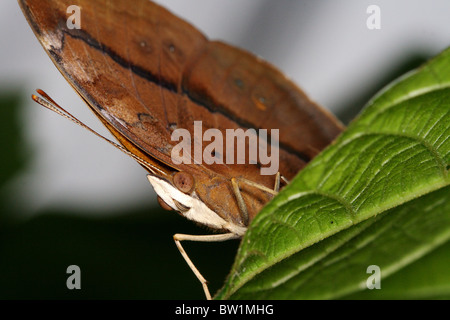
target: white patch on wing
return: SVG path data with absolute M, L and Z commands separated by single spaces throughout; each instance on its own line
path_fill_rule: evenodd
M 101 114 L 107 119 L 109 123 L 114 123 L 116 122 L 120 124 L 123 128 L 127 128 L 126 123 L 122 120 L 114 116 L 110 113 L 104 109 L 100 109 Z
M 183 193 L 166 181 L 155 176 L 147 175 L 148 179 L 155 191 L 162 199 L 168 205 L 175 210 L 179 211 L 174 201 L 175 200 L 190 209 L 185 212 L 181 212 L 186 218 L 200 223 L 216 229 L 225 229 L 238 235 L 243 235 L 247 229 L 244 227 L 233 224 L 226 221 L 204 204 L 201 200 L 196 197 L 195 192 L 192 196 Z
M 43 35 L 38 37 L 44 47 L 47 51 L 57 50 L 57 51 L 61 49 L 62 45 L 62 40 L 63 36 L 61 31 L 57 30 L 56 34 L 53 32 L 47 32 L 44 30 L 42 31 Z

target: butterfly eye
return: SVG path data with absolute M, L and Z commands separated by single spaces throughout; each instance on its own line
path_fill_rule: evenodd
M 194 177 L 190 174 L 186 172 L 177 172 L 173 177 L 173 182 L 174 186 L 182 192 L 187 194 L 191 192 L 193 190 L 194 184 Z

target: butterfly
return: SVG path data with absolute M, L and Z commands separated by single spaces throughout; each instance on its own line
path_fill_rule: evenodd
M 223 241 L 242 237 L 253 219 L 269 200 L 342 131 L 343 125 L 331 114 L 311 101 L 299 88 L 272 65 L 251 53 L 218 41 L 210 41 L 194 27 L 153 2 L 145 0 L 128 1 L 122 0 L 18 0 L 23 12 L 36 36 L 58 69 L 93 112 L 121 144 L 112 143 L 132 157 L 148 171 L 147 177 L 157 194 L 161 206 L 219 232 L 211 235 L 196 235 L 174 234 L 174 240 L 183 257 L 202 284 L 206 297 L 211 298 L 206 281 L 183 249 L 181 241 Z M 35 101 L 86 127 L 39 89 L 40 96 L 32 95 Z M 230 132 L 244 133 L 244 136 L 230 136 L 236 144 L 219 143 L 218 139 Z M 262 174 L 268 167 L 267 157 L 276 154 L 276 172 Z M 270 141 L 264 153 L 251 154 L 250 146 L 264 147 L 264 141 Z M 246 150 L 239 160 L 236 156 L 242 149 Z M 187 144 L 180 147 L 180 140 Z M 199 122 L 202 133 L 198 134 Z M 204 162 L 198 155 L 206 157 Z

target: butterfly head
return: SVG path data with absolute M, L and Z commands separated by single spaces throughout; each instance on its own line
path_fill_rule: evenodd
M 186 172 L 178 172 L 173 175 L 171 179 L 166 178 L 152 174 L 147 175 L 148 180 L 153 187 L 158 196 L 158 201 L 163 208 L 176 211 L 186 218 L 215 229 L 228 230 L 240 235 L 246 232 L 246 228 L 235 225 L 225 220 L 207 206 L 198 196 L 195 191 L 195 181 L 193 176 Z

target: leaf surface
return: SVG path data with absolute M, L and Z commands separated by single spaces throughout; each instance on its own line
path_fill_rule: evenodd
M 361 278 L 348 264 L 362 266 L 352 259 L 369 263 L 368 256 L 379 257 L 381 251 L 393 254 L 393 259 L 381 259 L 384 265 L 382 273 L 387 276 L 447 241 L 450 225 L 448 218 L 448 193 L 450 154 L 450 48 L 428 62 L 428 63 L 391 84 L 371 100 L 361 114 L 336 141 L 319 155 L 276 197 L 255 218 L 243 239 L 229 277 L 216 298 L 280 298 L 287 299 L 310 298 L 337 298 L 363 287 L 362 279 L 369 276 L 364 268 Z M 413 231 L 415 227 L 424 227 L 418 231 L 426 243 L 415 239 Z M 352 249 L 364 247 L 364 254 Z M 330 273 L 340 281 L 331 282 Z M 407 223 L 411 219 L 418 225 Z M 398 229 L 401 224 L 409 227 Z M 392 239 L 387 244 L 383 239 Z M 432 228 L 441 230 L 435 233 Z M 433 226 L 427 229 L 428 223 Z M 345 261 L 336 264 L 337 260 Z

